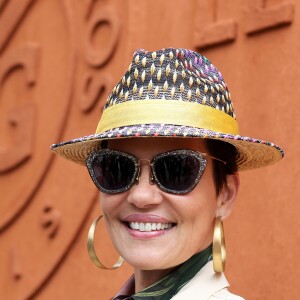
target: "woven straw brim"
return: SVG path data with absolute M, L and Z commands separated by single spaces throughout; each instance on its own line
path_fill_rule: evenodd
M 208 130 L 193 128 L 195 127 L 180 126 L 161 124 L 147 124 L 145 125 L 138 125 L 121 127 L 98 134 L 87 136 L 61 143 L 52 145 L 51 150 L 57 154 L 76 163 L 84 165 L 89 154 L 99 149 L 100 149 L 100 142 L 104 140 L 124 138 L 140 137 L 166 137 L 189 138 L 216 139 L 232 144 L 238 150 L 237 163 L 239 171 L 262 167 L 265 166 L 270 165 L 280 160 L 284 155 L 283 150 L 278 146 L 272 143 L 243 136 L 239 136 L 213 132 Z

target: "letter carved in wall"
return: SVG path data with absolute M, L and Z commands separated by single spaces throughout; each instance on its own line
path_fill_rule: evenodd
M 253 34 L 267 30 L 267 29 L 276 28 L 288 25 L 293 22 L 294 15 L 295 5 L 286 1 L 282 1 L 278 4 L 270 6 L 266 5 L 266 0 L 249 0 L 249 8 L 245 15 L 245 29 L 247 34 Z
M 10 103 L 11 108 L 8 114 L 7 122 L 9 127 L 13 127 L 13 130 L 8 129 L 12 136 L 13 143 L 8 149 L 2 148 L 0 150 L 0 174 L 8 171 L 19 165 L 31 157 L 33 151 L 32 146 L 34 138 L 35 116 L 35 112 L 36 108 L 34 102 L 30 101 L 22 101 L 26 103 L 17 104 Z M 35 44 L 27 44 L 21 48 L 11 52 L 0 61 L 0 92 L 5 88 L 4 83 L 7 79 L 7 77 L 12 77 L 14 71 L 21 69 L 24 70 L 26 83 L 29 88 L 36 83 L 37 77 L 37 68 L 39 52 L 39 47 Z
M 218 16 L 221 4 L 219 0 L 207 1 L 203 1 L 197 0 L 197 12 L 195 20 L 194 43 L 195 47 L 200 48 L 204 48 L 218 45 L 226 43 L 233 42 L 237 37 L 237 22 L 231 17 L 224 20 L 220 20 L 219 16 Z
M 99 72 L 99 71 L 112 57 L 116 49 L 120 32 L 120 26 L 118 18 L 115 11 L 109 6 L 103 6 L 99 9 L 95 8 L 95 1 L 90 1 L 87 9 L 86 18 L 86 26 L 84 42 L 84 58 L 88 66 L 90 67 L 86 72 L 82 80 L 79 102 L 81 108 L 84 113 L 91 111 L 99 101 L 104 102 L 107 95 L 112 87 L 112 79 L 109 75 Z M 101 35 L 101 27 L 108 27 L 109 33 L 106 37 L 105 42 L 99 47 L 95 46 L 93 41 L 99 31 Z M 97 72 L 93 72 L 93 69 L 98 69 Z M 97 109 L 101 109 L 98 105 Z

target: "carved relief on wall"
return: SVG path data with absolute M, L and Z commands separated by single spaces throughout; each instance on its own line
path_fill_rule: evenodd
M 293 22 L 295 5 L 287 1 L 281 1 L 277 4 L 269 5 L 267 0 L 256 0 L 254 1 L 249 1 L 249 8 L 245 15 L 245 30 L 247 34 L 253 34 L 265 31 L 269 29 L 282 27 L 283 26 L 289 25 Z
M 229 15 L 225 18 L 221 18 L 220 15 L 224 6 L 232 5 L 232 12 L 237 4 L 233 1 L 225 3 L 220 0 L 213 0 L 207 1 L 197 0 L 196 4 L 196 8 L 198 12 L 195 19 L 194 43 L 197 48 L 205 48 L 234 42 L 238 37 L 238 26 L 241 20 L 234 18 L 233 15 Z M 280 1 L 280 3 L 274 4 L 268 4 L 268 0 L 248 0 L 244 8 L 242 5 L 241 8 L 245 11 L 242 15 L 243 19 L 245 33 L 251 35 L 284 26 L 289 25 L 293 22 L 294 14 L 294 4 L 286 1 Z
M 201 1 L 197 0 L 197 11 L 199 12 L 196 17 L 195 21 L 194 42 L 196 47 L 201 48 L 209 47 L 231 42 L 233 42 L 237 37 L 238 24 L 236 20 L 231 16 L 225 19 L 221 19 L 219 15 L 222 8 L 222 1 L 217 0 L 209 1 Z
M 92 188 L 86 194 L 85 201 L 74 200 L 73 204 L 63 199 L 75 197 L 78 192 L 73 188 L 64 193 L 65 188 L 71 181 L 58 178 L 54 175 L 59 173 L 49 148 L 50 144 L 61 140 L 70 114 L 70 108 L 74 105 L 82 115 L 91 112 L 99 99 L 103 99 L 111 86 L 111 76 L 99 73 L 99 68 L 108 63 L 116 49 L 120 30 L 119 21 L 114 10 L 108 5 L 100 10 L 94 8 L 95 1 L 84 1 L 86 15 L 82 14 L 84 34 L 80 38 L 77 34 L 79 27 L 75 15 L 74 2 L 69 0 L 45 1 L 36 1 L 32 0 L 22 1 L 0 1 L 0 161 L 0 184 L 1 188 L 0 227 L 1 238 L 4 243 L 1 247 L 0 262 L 1 267 L 0 286 L 7 299 L 27 299 L 38 291 L 53 272 L 66 254 L 97 197 L 96 191 Z M 109 26 L 109 38 L 105 38 L 105 46 L 100 49 L 94 46 L 93 41 L 102 26 Z M 84 44 L 82 56 L 84 72 L 76 74 L 79 61 L 78 45 L 82 40 Z M 78 97 L 74 97 L 75 81 L 82 86 Z M 93 73 L 94 68 L 98 68 L 98 73 Z
M 232 47 L 242 40 L 245 44 L 259 36 L 293 24 L 295 5 L 286 1 L 247 0 L 237 7 L 235 1 L 207 0 L 181 1 L 162 1 L 158 7 L 151 2 L 130 0 L 77 0 L 0 0 L 0 212 L 0 242 L 5 241 L 1 244 L 0 259 L 0 288 L 8 299 L 26 299 L 39 295 L 69 253 L 98 198 L 98 194 L 82 168 L 52 156 L 49 150 L 49 144 L 93 133 L 105 102 L 106 97 L 125 69 L 134 50 L 142 46 L 150 50 L 168 46 L 177 46 L 205 50 Z M 185 10 L 191 14 L 184 16 Z

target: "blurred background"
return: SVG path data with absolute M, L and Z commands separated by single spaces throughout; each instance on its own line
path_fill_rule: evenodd
M 198 51 L 208 57 L 221 71 L 230 89 L 242 135 L 270 140 L 283 147 L 287 157 L 277 165 L 241 173 L 241 188 L 236 207 L 231 217 L 224 222 L 228 257 L 226 274 L 231 284 L 231 290 L 248 299 L 266 299 L 279 300 L 299 298 L 300 190 L 299 180 L 300 172 L 299 164 L 300 106 L 300 1 L 270 0 L 152 0 L 0 0 L 0 299 L 7 300 L 39 299 L 44 300 L 76 299 L 103 300 L 112 296 L 132 271 L 128 264 L 115 271 L 98 270 L 90 261 L 86 249 L 87 231 L 93 219 L 100 214 L 99 196 L 85 168 L 54 156 L 49 149 L 51 144 L 94 133 L 107 95 L 128 67 L 134 50 L 140 47 L 151 51 L 166 47 L 182 47 Z M 107 236 L 104 226 L 100 223 L 97 229 L 96 246 L 98 256 L 108 264 L 113 263 L 118 257 Z

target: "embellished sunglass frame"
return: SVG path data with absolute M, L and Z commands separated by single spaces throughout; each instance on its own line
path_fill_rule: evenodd
M 226 164 L 227 163 L 214 157 L 210 156 L 205 153 L 197 152 L 192 150 L 186 149 L 175 150 L 169 151 L 155 155 L 151 160 L 146 160 L 149 162 L 151 170 L 151 182 L 155 182 L 160 189 L 165 192 L 175 194 L 185 194 L 191 192 L 199 182 L 203 174 L 207 164 L 207 161 L 205 157 L 210 157 Z M 107 149 L 102 149 L 91 153 L 86 160 L 86 164 L 90 175 L 94 183 L 99 190 L 105 193 L 114 194 L 124 192 L 130 188 L 134 183 L 138 183 L 139 179 L 140 171 L 140 161 L 146 161 L 143 159 L 137 159 L 136 157 L 125 152 L 115 150 Z M 192 185 L 188 188 L 184 190 L 178 191 L 167 188 L 162 185 L 158 178 L 157 174 L 155 170 L 155 163 L 160 159 L 172 155 L 188 155 L 194 157 L 199 163 L 199 169 Z M 112 190 L 108 190 L 102 187 L 99 183 L 96 177 L 95 173 L 93 169 L 93 163 L 96 158 L 106 155 L 107 154 L 111 154 L 120 155 L 127 158 L 133 162 L 134 166 L 134 172 L 132 177 L 129 183 L 124 188 L 120 189 Z
M 153 179 L 158 186 L 162 191 L 174 194 L 185 194 L 190 192 L 193 190 L 200 180 L 203 174 L 207 164 L 207 159 L 203 156 L 207 155 L 205 154 L 191 150 L 185 149 L 181 149 L 179 150 L 175 150 L 162 153 L 157 155 L 153 157 L 150 164 L 153 177 Z M 188 188 L 184 190 L 178 191 L 167 188 L 166 188 L 162 185 L 158 179 L 156 171 L 154 166 L 155 162 L 162 158 L 166 157 L 171 155 L 187 155 L 191 156 L 195 158 L 199 161 L 199 170 L 198 170 L 196 178 L 194 179 L 194 183 Z
M 127 153 L 119 151 L 108 149 L 102 149 L 91 153 L 88 157 L 86 161 L 86 163 L 88 170 L 93 182 L 100 191 L 104 193 L 113 194 L 124 192 L 127 190 L 136 182 L 139 170 L 139 164 L 137 158 Z M 93 161 L 100 156 L 103 156 L 107 154 L 114 154 L 121 155 L 133 161 L 135 166 L 134 173 L 130 182 L 127 186 L 121 189 L 112 190 L 108 190 L 102 187 L 97 180 L 96 176 L 93 169 Z

